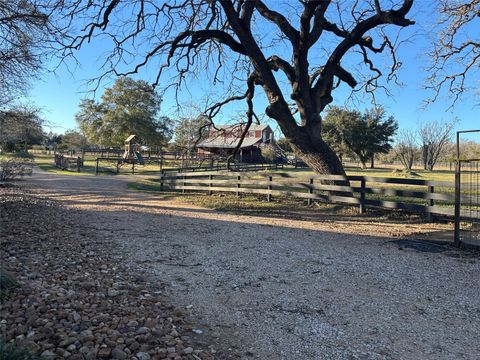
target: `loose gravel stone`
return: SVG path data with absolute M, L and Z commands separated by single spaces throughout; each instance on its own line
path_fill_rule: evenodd
M 137 355 L 135 356 L 139 359 L 137 360 L 150 360 L 151 358 L 150 354 L 146 352 L 139 352 L 135 354 Z
M 112 354 L 111 352 L 113 358 L 116 359 L 122 360 L 127 358 L 127 353 L 122 350 L 122 348 L 116 347 L 112 350 Z
M 182 350 L 183 354 L 189 354 L 193 353 L 193 349 L 192 347 L 188 347 Z
M 112 242 L 97 233 L 82 222 L 83 214 L 72 209 L 67 210 L 57 203 L 41 199 L 29 194 L 25 190 L 16 188 L 6 190 L 0 187 L 0 216 L 1 232 L 0 261 L 3 270 L 13 273 L 20 285 L 5 301 L 0 302 L 0 337 L 47 359 L 65 358 L 83 360 L 106 359 L 127 359 L 136 356 L 139 360 L 151 358 L 151 354 L 157 354 L 155 349 L 169 341 L 161 336 L 152 337 L 152 328 L 158 335 L 168 332 L 171 326 L 172 307 L 166 298 L 149 296 L 164 285 L 157 283 L 153 289 L 147 289 L 147 281 L 140 284 L 135 280 L 141 275 L 126 264 L 118 264 L 117 255 L 112 249 Z M 180 341 L 181 331 L 175 338 Z M 179 317 L 178 324 L 185 321 Z

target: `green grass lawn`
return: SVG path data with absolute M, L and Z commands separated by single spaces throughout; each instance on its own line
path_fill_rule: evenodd
M 90 165 L 91 164 L 86 164 L 80 173 L 75 170 L 62 170 L 54 166 L 54 156 L 46 154 L 34 154 L 35 164 L 42 170 L 58 174 L 77 176 L 86 175 L 93 175 L 95 172 L 95 168 Z
M 315 211 L 332 212 L 341 212 L 350 213 L 353 207 L 336 204 L 322 203 L 316 203 L 308 207 L 306 200 L 290 197 L 273 197 L 271 202 L 268 202 L 266 196 L 259 195 L 243 194 L 239 197 L 232 193 L 215 193 L 210 196 L 205 196 L 205 192 L 188 192 L 184 194 L 177 191 L 163 191 L 161 194 L 165 197 L 183 203 L 196 205 L 219 211 L 255 215 L 261 213 L 275 213 L 289 211 L 302 211 L 308 209 L 315 209 Z M 159 179 L 153 178 L 136 181 L 128 184 L 129 189 L 147 192 L 158 193 L 160 189 Z
M 352 176 L 390 177 L 397 178 L 407 178 L 439 181 L 454 182 L 455 175 L 454 171 L 444 170 L 435 170 L 431 171 L 425 170 L 413 170 L 411 173 L 407 173 L 401 170 L 397 170 L 389 168 L 362 169 L 360 168 L 347 167 L 345 168 L 347 175 Z M 270 172 L 275 173 L 279 173 L 286 172 L 301 176 L 307 177 L 315 174 L 315 172 L 307 168 L 286 168 Z

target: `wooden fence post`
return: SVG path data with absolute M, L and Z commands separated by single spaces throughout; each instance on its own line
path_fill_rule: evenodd
M 431 210 L 432 209 L 427 209 L 427 220 L 428 222 L 432 222 L 433 220 L 433 216 Z M 434 186 L 430 186 L 429 184 L 428 188 L 428 192 L 429 194 L 433 194 L 434 192 Z M 434 206 L 434 200 L 430 198 L 428 200 L 428 206 L 430 207 Z
M 360 200 L 359 212 L 360 214 L 364 214 L 365 210 L 365 200 L 366 196 L 365 192 L 366 186 L 366 181 L 363 177 L 361 180 Z
M 135 173 L 135 160 L 133 160 L 132 163 L 132 175 L 136 174 Z
M 164 172 L 165 171 L 161 170 L 160 175 L 160 191 L 163 192 L 164 188 Z
M 268 176 L 269 182 L 268 189 L 269 191 L 267 195 L 267 201 L 270 202 L 271 202 L 272 197 L 271 193 L 272 187 L 272 185 L 271 185 L 273 177 L 272 176 Z
M 236 197 L 240 197 L 240 192 L 239 190 L 241 186 L 240 182 L 241 180 L 241 176 L 239 175 L 237 175 L 237 186 Z
M 96 159 L 95 176 L 96 175 L 98 175 L 99 162 L 99 158 Z
M 80 174 L 81 170 L 81 161 L 82 163 L 81 157 L 77 157 L 77 172 L 79 172 Z
M 211 181 L 213 180 L 213 176 L 211 173 L 209 176 L 210 183 L 209 184 L 209 188 L 208 195 L 212 195 L 212 193 L 213 193 L 211 189 L 213 185 Z
M 182 193 L 185 193 L 185 183 L 186 185 L 185 179 L 186 179 L 185 175 L 182 175 L 182 181 L 183 179 L 182 184 Z
M 313 187 L 314 179 L 312 178 L 309 179 L 309 184 L 313 186 L 310 186 L 309 188 L 308 194 L 309 192 L 309 194 L 313 194 Z M 312 198 L 308 198 L 307 202 L 308 206 L 311 206 L 313 201 Z

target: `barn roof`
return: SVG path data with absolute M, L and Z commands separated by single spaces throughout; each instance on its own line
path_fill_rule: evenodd
M 197 147 L 220 148 L 235 148 L 237 145 L 240 139 L 235 137 L 231 137 L 227 138 L 222 136 L 217 136 L 215 137 L 211 137 L 206 139 L 201 142 L 203 143 L 198 144 Z M 258 138 L 245 138 L 240 148 L 246 148 L 256 144 L 262 140 Z
M 136 135 L 134 134 L 130 135 L 125 141 L 125 142 L 129 142 L 133 140 L 135 137 L 136 139 Z
M 211 136 L 205 139 L 197 145 L 197 147 L 214 148 L 235 148 L 239 141 L 239 137 L 232 136 L 228 137 L 224 136 L 222 132 L 217 135 Z M 261 142 L 261 138 L 248 137 L 244 139 L 242 143 L 241 148 L 247 148 Z M 216 126 L 217 129 L 222 130 L 234 130 L 238 129 L 240 130 L 244 128 L 245 124 L 236 124 L 232 125 L 220 125 Z M 251 124 L 249 131 L 262 131 L 268 128 L 269 126 L 265 124 Z
M 233 130 L 239 128 L 237 129 L 242 129 L 247 125 L 243 124 L 235 124 L 231 125 L 217 125 L 216 128 L 221 129 L 228 130 L 226 129 Z M 251 124 L 249 130 L 249 131 L 260 130 L 264 130 L 270 126 L 266 124 Z

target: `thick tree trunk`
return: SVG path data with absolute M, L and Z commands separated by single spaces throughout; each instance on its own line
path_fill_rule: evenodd
M 413 159 L 409 159 L 407 163 L 407 170 L 411 171 L 410 170 L 412 169 L 413 165 Z
M 290 142 L 294 153 L 306 163 L 311 169 L 320 174 L 346 175 L 342 164 L 339 158 L 333 150 L 321 139 L 316 139 L 312 141 L 308 139 L 291 139 Z
M 373 169 L 374 169 L 374 155 L 372 155 L 371 160 L 370 168 Z
M 302 159 L 310 168 L 319 174 L 338 175 L 346 176 L 342 163 L 337 155 L 325 142 L 322 138 L 322 122 L 319 114 L 315 113 L 307 120 L 308 117 L 303 110 L 302 121 L 303 126 L 297 126 L 288 106 L 281 108 L 281 106 L 268 106 L 266 113 L 278 122 L 283 133 L 288 140 L 295 155 Z

